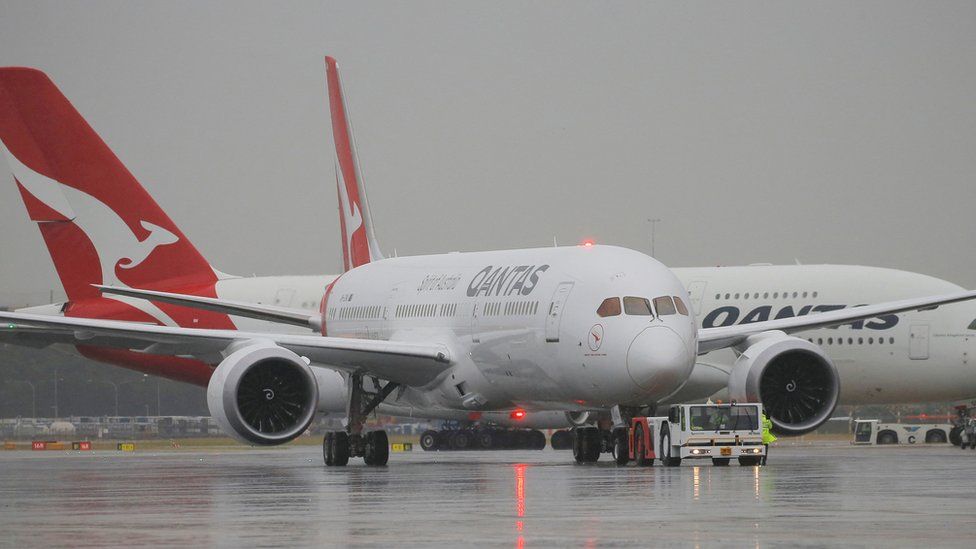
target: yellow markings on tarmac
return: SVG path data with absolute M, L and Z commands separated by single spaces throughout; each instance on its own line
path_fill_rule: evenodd
M 391 446 L 391 450 L 394 452 L 412 452 L 412 443 L 392 443 Z

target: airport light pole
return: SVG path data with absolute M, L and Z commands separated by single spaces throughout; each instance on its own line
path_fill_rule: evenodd
M 656 258 L 655 247 L 655 234 L 656 224 L 662 220 L 658 218 L 648 218 L 647 220 L 651 225 L 651 256 Z
M 657 255 L 655 255 L 654 250 L 654 229 L 657 229 L 657 224 L 661 222 L 661 220 L 657 218 L 652 218 L 648 217 L 647 220 L 651 225 L 651 257 L 657 259 Z
M 108 384 L 112 386 L 114 391 L 114 412 L 115 417 L 119 417 L 119 385 L 111 381 L 103 380 L 94 380 L 90 379 L 86 381 L 90 383 L 97 382 Z

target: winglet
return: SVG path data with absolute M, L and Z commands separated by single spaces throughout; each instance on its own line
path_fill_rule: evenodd
M 365 185 L 356 150 L 355 141 L 344 102 L 336 59 L 327 56 L 325 60 L 326 64 L 331 117 L 336 156 L 336 173 L 340 215 L 344 269 L 346 271 L 383 258 L 373 232 L 373 226 L 365 190 Z

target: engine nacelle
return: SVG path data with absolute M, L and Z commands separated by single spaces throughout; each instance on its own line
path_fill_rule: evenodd
M 565 416 L 568 422 L 573 426 L 585 426 L 590 420 L 592 414 L 588 411 L 580 411 L 570 412 L 565 412 Z
M 728 385 L 730 399 L 741 402 L 761 402 L 777 433 L 788 435 L 799 435 L 814 430 L 830 418 L 839 400 L 840 388 L 839 375 L 835 366 L 820 347 L 806 340 L 786 335 L 782 332 L 769 332 L 750 337 L 746 341 L 746 347 L 733 366 Z
M 208 385 L 207 394 L 208 406 L 212 416 L 225 433 L 246 444 L 275 445 L 289 442 L 303 433 L 312 421 L 319 401 L 319 393 L 316 377 L 308 364 L 298 355 L 271 342 L 255 342 L 239 348 L 226 357 L 215 370 Z
M 343 415 L 347 414 L 348 392 L 347 379 L 337 371 L 321 367 L 311 366 L 318 389 L 318 398 L 317 411 L 326 414 L 339 414 Z

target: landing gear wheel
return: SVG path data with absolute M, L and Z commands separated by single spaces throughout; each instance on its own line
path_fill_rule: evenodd
M 483 450 L 489 450 L 494 448 L 495 441 L 493 435 L 491 431 L 481 431 L 477 436 L 476 442 L 478 447 Z
M 712 458 L 712 462 L 713 466 L 728 466 L 730 463 L 730 459 L 732 458 Z
M 512 443 L 513 449 L 529 449 L 529 432 L 527 431 L 519 430 L 509 433 L 512 438 Z
M 420 438 L 420 444 L 421 448 L 425 451 L 434 451 L 438 449 L 438 436 L 437 432 L 430 430 L 423 432 Z
M 646 447 L 646 441 L 648 436 L 642 424 L 638 424 L 635 428 L 634 438 L 635 452 L 635 459 L 637 466 L 644 467 L 652 465 L 654 460 L 652 457 L 648 457 Z
M 325 463 L 328 467 L 334 465 L 333 454 L 332 446 L 333 446 L 333 432 L 327 432 L 323 438 L 323 455 Z
M 545 433 L 537 430 L 532 430 L 530 437 L 530 444 L 529 448 L 533 450 L 541 450 L 545 449 L 546 443 Z
M 381 430 L 368 432 L 365 437 L 364 458 L 365 464 L 371 466 L 384 466 L 388 463 L 389 457 L 389 443 L 387 433 Z
M 661 451 L 661 460 L 663 465 L 670 467 L 676 467 L 681 465 L 681 457 L 671 457 L 672 450 L 670 432 L 667 424 L 662 426 L 661 435 L 661 441 L 660 445 Z
M 877 438 L 877 445 L 889 445 L 898 443 L 898 438 L 896 434 L 891 431 L 882 431 Z
M 625 465 L 630 462 L 629 451 L 629 447 L 626 429 L 618 429 L 613 432 L 613 447 L 612 454 L 617 465 Z
M 350 456 L 349 435 L 343 431 L 328 432 L 323 441 L 325 462 L 327 466 L 347 466 Z
M 755 456 L 740 456 L 738 460 L 740 466 L 755 466 L 760 465 L 761 461 L 761 457 Z
M 454 450 L 467 450 L 470 445 L 471 439 L 469 433 L 462 431 L 457 431 L 451 438 L 451 448 Z
M 949 435 L 949 440 L 952 444 L 956 446 L 960 446 L 962 442 L 962 437 L 961 435 L 962 431 L 962 427 L 956 426 L 950 430 Z
M 589 463 L 595 463 L 598 461 L 603 449 L 603 439 L 601 431 L 595 427 L 587 427 L 586 432 L 585 444 L 586 460 Z
M 592 427 L 581 427 L 574 430 L 575 436 L 573 450 L 575 459 L 577 463 L 594 463 L 598 461 L 602 448 L 602 438 L 599 429 Z
M 934 444 L 947 442 L 947 438 L 944 431 L 939 429 L 935 429 L 927 432 L 925 439 L 925 443 Z

